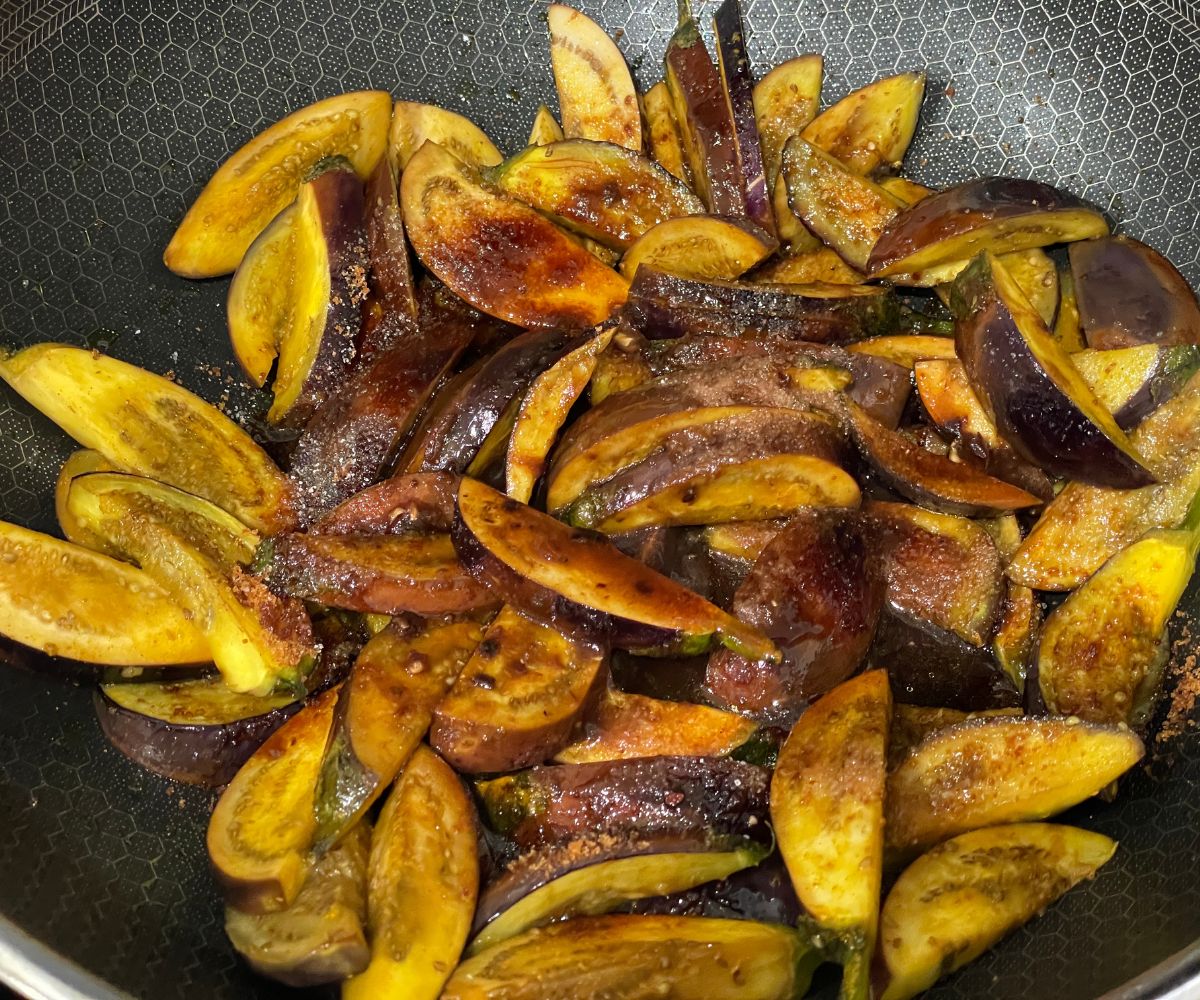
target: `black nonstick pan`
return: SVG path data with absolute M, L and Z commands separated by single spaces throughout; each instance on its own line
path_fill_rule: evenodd
M 177 221 L 216 165 L 264 125 L 313 100 L 350 89 L 373 87 L 466 112 L 510 152 L 522 144 L 537 104 L 554 102 L 542 1 L 486 0 L 3 0 L 0 4 L 0 338 L 15 345 L 50 339 L 91 345 L 163 373 L 243 417 L 260 411 L 229 353 L 223 310 L 226 282 L 185 282 L 164 270 L 159 256 Z M 825 54 L 827 100 L 887 72 L 924 67 L 930 76 L 922 123 L 906 172 L 936 185 L 988 173 L 1007 173 L 1055 182 L 1102 205 L 1119 227 L 1166 252 L 1194 285 L 1200 285 L 1200 9 L 1185 0 L 855 0 L 851 3 L 748 0 L 749 49 L 759 72 L 802 50 Z M 235 959 L 222 934 L 221 909 L 202 846 L 212 795 L 154 778 L 106 746 L 94 718 L 90 692 L 73 669 L 9 646 L 0 675 L 0 976 L 29 996 L 246 997 L 303 996 L 254 977 Z M 1098 876 L 929 995 L 1050 998 L 1196 996 L 1200 991 L 1200 731 L 1192 730 L 1156 749 L 1157 761 L 1128 780 L 1117 803 L 1091 803 L 1068 818 L 1119 839 L 1122 848 Z M 0 396 L 0 517 L 53 532 L 52 485 L 72 444 L 5 389 Z M 641 86 L 655 83 L 676 12 L 671 0 L 589 0 L 582 6 L 617 36 Z M 1189 655 L 1186 621 L 1176 621 L 1179 656 Z M 1184 607 L 1200 607 L 1194 587 Z

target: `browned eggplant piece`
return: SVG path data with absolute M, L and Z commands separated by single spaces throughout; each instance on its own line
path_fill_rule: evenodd
M 765 230 L 748 220 L 706 215 L 667 219 L 648 230 L 630 246 L 621 263 L 621 272 L 631 279 L 642 266 L 680 277 L 700 280 L 729 280 L 737 278 L 761 262 L 777 249 L 777 241 Z
M 757 560 L 771 540 L 788 525 L 786 519 L 739 522 L 709 526 L 704 529 L 705 544 L 714 552 L 729 556 L 747 563 L 747 570 Z
M 904 202 L 910 207 L 932 194 L 932 189 L 910 179 L 899 176 L 890 176 L 879 179 L 880 186 Z
M 585 713 L 604 679 L 604 652 L 547 626 L 539 625 L 507 606 L 496 615 L 455 684 L 434 712 L 429 744 L 460 772 L 477 774 L 510 771 L 543 762 L 565 745 L 579 718 Z
M 503 414 L 516 399 L 521 396 L 537 376 L 584 342 L 586 336 L 577 332 L 561 330 L 531 330 L 514 338 L 486 359 L 458 389 L 432 421 L 426 424 L 411 444 L 402 466 L 411 472 L 449 471 L 461 474 L 466 470 Z
M 590 327 L 606 320 L 627 297 L 627 281 L 596 258 L 585 247 L 532 208 L 484 184 L 478 171 L 435 143 L 426 143 L 406 166 L 401 181 L 401 202 L 407 235 L 423 264 L 452 290 L 482 312 L 524 327 Z
M 762 154 L 769 192 L 775 191 L 784 145 L 791 136 L 800 133 L 815 117 L 819 108 L 823 74 L 823 58 L 818 54 L 804 54 L 782 62 L 763 77 L 754 87 L 753 97 Z
M 665 834 L 683 837 L 710 834 L 762 836 L 766 818 L 769 772 L 763 768 L 727 758 L 661 756 L 590 764 L 545 765 L 477 784 L 487 822 L 523 849 L 576 839 L 585 834 L 608 831 L 636 839 Z
M 1039 505 L 1041 500 L 1023 489 L 992 477 L 978 470 L 927 450 L 900 433 L 889 429 L 865 413 L 860 407 L 850 404 L 848 408 L 850 426 L 860 451 L 881 481 L 913 502 L 938 512 L 968 516 L 984 516 Z
M 722 649 L 711 656 L 706 673 L 706 688 L 720 704 L 766 721 L 789 724 L 795 721 L 805 706 L 853 674 L 860 667 L 872 641 L 884 598 L 884 583 L 875 560 L 871 559 L 863 522 L 856 514 L 833 511 L 808 511 L 797 514 L 768 544 L 735 595 L 732 610 L 741 619 L 756 625 L 779 646 L 784 658 L 777 664 L 757 662 Z
M 641 106 L 647 137 L 654 160 L 675 177 L 690 187 L 691 181 L 690 169 L 685 158 L 680 132 L 675 117 L 671 96 L 665 81 L 660 81 L 648 90 L 641 98 Z
M 894 331 L 903 318 L 897 299 L 883 287 L 820 284 L 782 285 L 692 280 L 641 267 L 630 286 L 629 297 L 621 315 L 630 329 L 649 338 L 673 338 L 693 334 L 823 342 L 847 342 Z
M 217 787 L 227 784 L 245 761 L 300 705 L 294 693 L 263 696 L 234 693 L 219 676 L 166 682 L 118 682 L 101 685 L 95 696 L 95 706 L 101 729 L 112 744 L 134 762 L 156 774 L 186 783 Z
M 1124 489 L 1148 485 L 1155 480 L 1126 436 L 1084 380 L 996 257 L 984 252 L 956 279 L 952 294 L 952 308 L 956 317 L 956 348 L 974 390 L 992 418 L 1001 436 L 1024 458 L 1054 475 L 1069 476 L 1101 486 Z
M 230 284 L 226 301 L 226 315 L 230 341 L 235 356 L 252 383 L 257 387 L 264 386 L 277 357 L 280 341 L 290 327 L 295 279 L 293 255 L 297 209 L 294 200 L 277 215 L 248 248 Z
M 498 605 L 497 599 L 462 567 L 448 534 L 412 533 L 396 536 L 307 534 L 297 533 L 279 535 L 263 544 L 256 559 L 257 570 L 273 592 L 351 611 L 391 614 L 406 612 L 432 616 L 460 613 Z
M 1072 362 L 1123 430 L 1130 430 L 1163 403 L 1177 395 L 1200 367 L 1200 348 L 1192 344 L 1169 347 L 1147 344 L 1128 348 L 1107 350 L 1087 349 L 1071 355 Z
M 742 180 L 746 217 L 769 234 L 774 234 L 775 228 L 770 189 L 767 182 L 754 104 L 754 81 L 746 45 L 746 33 L 739 0 L 724 0 L 712 17 L 718 50 L 718 64 L 723 90 L 728 104 Z
M 1074 281 L 1070 270 L 1059 268 L 1060 303 L 1052 331 L 1053 336 L 1068 353 L 1075 353 L 1085 349 L 1074 285 Z
M 338 506 L 313 525 L 312 532 L 319 534 L 346 535 L 365 535 L 406 534 L 412 532 L 448 532 L 453 523 L 458 477 L 442 472 L 434 473 L 402 474 L 361 492 Z
M 302 428 L 311 416 L 340 385 L 357 358 L 363 306 L 368 294 L 367 279 L 369 263 L 364 226 L 364 193 L 362 183 L 347 161 L 336 159 L 317 169 L 322 171 L 302 185 L 297 200 L 293 257 L 297 264 L 291 327 L 281 337 L 269 422 L 291 428 Z
M 1060 189 L 1035 181 L 1001 177 L 981 177 L 937 192 L 893 218 L 870 253 L 866 272 L 873 277 L 916 274 L 949 262 L 971 259 L 982 251 L 997 254 L 1108 235 L 1108 223 L 1095 206 Z
M 438 327 L 440 335 L 436 343 L 426 338 L 412 338 L 394 346 L 352 377 L 320 408 L 306 426 L 293 455 L 290 478 L 295 486 L 302 526 L 307 526 L 376 481 L 394 457 L 399 445 L 433 392 L 470 340 L 471 329 Z
M 514 500 L 476 481 L 465 478 L 459 486 L 457 515 L 452 534 L 457 551 L 469 571 L 515 607 L 546 624 L 568 627 L 592 639 L 635 651 L 702 652 L 718 643 L 759 658 L 779 655 L 768 639 L 697 595 L 619 551 L 603 537 L 574 528 Z
M 964 518 L 930 512 L 907 504 L 871 501 L 864 508 L 873 529 L 873 549 L 877 554 L 887 586 L 888 605 L 954 633 L 967 642 L 982 647 L 990 641 L 999 613 L 1002 592 L 1003 568 L 999 552 L 986 530 L 977 523 Z
M 365 234 L 369 264 L 368 280 L 370 293 L 364 313 L 360 353 L 364 362 L 369 362 L 389 347 L 396 338 L 415 332 L 420 317 L 407 240 L 404 233 L 400 207 L 396 169 L 391 156 L 381 158 L 368 182 L 365 197 Z
M 1072 243 L 1069 251 L 1080 322 L 1088 347 L 1104 350 L 1147 344 L 1171 346 L 1200 344 L 1200 303 L 1186 280 L 1164 256 L 1146 244 L 1126 236 L 1105 237 Z
M 652 160 L 623 146 L 580 139 L 570 139 L 546 145 L 528 147 L 483 175 L 503 191 L 542 212 L 569 229 L 616 250 L 626 250 L 649 230 L 666 220 L 703 213 L 703 204 L 684 184 Z
M 397 172 L 402 175 L 420 148 L 428 141 L 438 144 L 459 160 L 474 167 L 481 168 L 498 164 L 504 157 L 486 134 L 468 118 L 440 106 L 416 102 L 396 101 L 393 107 L 391 124 L 388 138 L 390 154 L 394 160 Z
M 901 764 L 911 751 L 933 733 L 957 724 L 979 718 L 1002 717 L 1018 717 L 1024 714 L 1021 708 L 994 709 L 977 712 L 967 712 L 952 708 L 934 707 L 898 703 L 893 706 L 892 722 L 889 733 L 888 758 L 888 771 L 894 770 Z
M 751 276 L 752 280 L 772 284 L 810 284 L 817 283 L 857 285 L 864 282 L 864 276 L 846 264 L 838 254 L 830 248 L 822 246 L 817 248 L 785 256 L 777 256 L 755 270 Z
M 665 81 L 671 96 L 694 187 L 710 213 L 725 216 L 746 216 L 745 189 L 742 169 L 738 157 L 737 134 L 732 112 L 725 96 L 720 75 L 708 51 L 686 0 L 680 0 L 678 25 L 668 45 L 665 57 Z
M 992 651 L 997 663 L 1012 679 L 1018 690 L 1024 694 L 1026 678 L 1035 670 L 1037 646 L 1043 620 L 1042 605 L 1033 589 L 1006 580 L 1000 616 L 992 642 Z
M 801 133 L 804 139 L 835 158 L 857 174 L 866 175 L 881 171 L 898 171 L 915 132 L 925 88 L 925 74 L 921 72 L 906 72 L 878 80 L 849 94 L 817 116 Z
M 950 336 L 926 335 L 887 335 L 868 338 L 849 345 L 847 349 L 851 354 L 862 354 L 887 360 L 911 370 L 917 362 L 928 359 L 953 360 L 957 358 L 954 341 Z

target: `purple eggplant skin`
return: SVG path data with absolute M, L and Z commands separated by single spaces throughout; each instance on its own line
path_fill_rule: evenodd
M 486 438 L 509 404 L 522 393 L 536 377 L 569 352 L 582 344 L 591 331 L 533 330 L 514 337 L 481 364 L 474 376 L 462 385 L 456 396 L 438 416 L 436 425 L 424 429 L 422 453 L 409 465 L 412 471 L 447 471 L 459 474 L 464 473 Z
M 332 510 L 313 525 L 313 533 L 349 535 L 399 535 L 415 532 L 448 532 L 453 524 L 459 477 L 443 472 L 399 474 L 384 482 L 361 491 Z
M 949 631 L 892 608 L 885 608 L 868 655 L 871 665 L 887 669 L 896 703 L 972 711 L 1022 706 L 1022 697 L 1010 676 L 996 661 L 989 646 L 974 647 Z
M 746 34 L 739 0 L 725 0 L 713 15 L 714 29 L 718 45 L 718 66 L 734 129 L 734 135 L 741 167 L 746 216 L 773 237 L 777 235 L 770 193 L 768 189 L 753 99 L 754 82 L 746 46 Z
M 742 919 L 795 927 L 804 913 L 780 854 L 776 852 L 758 865 L 736 872 L 728 878 L 703 885 L 679 894 L 636 900 L 616 911 L 639 915 L 663 914 L 668 915 Z
M 116 704 L 97 689 L 94 696 L 94 705 L 101 730 L 112 745 L 133 762 L 151 772 L 175 781 L 214 788 L 227 784 L 256 749 L 302 705 L 299 701 L 263 714 L 220 725 L 178 725 L 128 710 Z
M 1177 269 L 1164 256 L 1145 244 L 1124 235 L 1076 242 L 1070 245 L 1069 255 L 1082 328 L 1089 348 L 1113 349 L 1146 344 L 1165 346 L 1200 344 L 1200 306 L 1195 293 Z
M 487 822 L 523 850 L 575 840 L 584 834 L 607 833 L 633 839 L 661 836 L 737 835 L 764 838 L 766 831 L 767 800 L 770 772 L 764 768 L 728 758 L 662 756 L 585 764 L 540 766 L 477 785 Z
M 848 397 L 872 418 L 890 430 L 897 430 L 909 400 L 912 388 L 912 379 L 910 371 L 902 366 L 882 358 L 856 354 L 848 354 L 850 371 L 854 381 L 846 391 Z
M 369 263 L 368 281 L 370 293 L 364 309 L 360 354 L 363 363 L 369 363 L 399 341 L 407 339 L 415 333 L 419 318 L 419 309 L 407 240 L 404 234 L 394 162 L 391 156 L 383 156 L 367 182 L 364 223 Z
M 799 514 L 768 544 L 734 596 L 732 611 L 738 618 L 758 627 L 777 644 L 784 656 L 779 664 L 753 661 L 727 650 L 717 650 L 710 658 L 706 674 L 706 687 L 714 701 L 765 722 L 792 725 L 808 704 L 859 670 L 871 645 L 884 602 L 885 584 L 876 559 L 871 557 L 865 525 L 858 512 L 808 510 Z
M 981 253 L 955 281 L 951 302 L 956 316 L 956 349 L 974 389 L 988 408 L 999 433 L 1026 460 L 1052 474 L 1077 479 L 1098 486 L 1128 490 L 1153 484 L 1156 478 L 1131 453 L 1118 446 L 1066 391 L 1055 384 L 1023 335 L 1016 316 L 1000 294 L 993 271 L 994 257 Z

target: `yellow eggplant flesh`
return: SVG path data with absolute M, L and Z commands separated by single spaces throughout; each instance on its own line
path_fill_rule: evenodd
M 226 315 L 230 339 L 235 356 L 253 384 L 261 388 L 266 382 L 292 320 L 294 288 L 294 249 L 297 209 L 294 201 L 278 214 L 249 247 L 234 275 L 227 294 Z
M 765 231 L 745 220 L 700 215 L 666 220 L 649 229 L 629 247 L 621 261 L 621 272 L 631 280 L 640 266 L 686 278 L 701 280 L 733 280 L 766 259 L 778 246 L 777 241 Z
M 803 54 L 779 64 L 755 84 L 753 94 L 755 114 L 769 190 L 773 190 L 779 173 L 784 145 L 792 135 L 800 134 L 816 116 L 819 108 L 823 74 L 823 58 L 817 54 Z
M 375 1000 L 386 997 L 402 997 L 406 1000 L 437 1000 L 459 957 L 469 932 L 479 886 L 475 812 L 470 798 L 452 769 L 430 750 L 418 746 L 385 805 L 373 832 L 368 879 L 368 920 L 371 942 L 371 961 L 365 971 L 342 984 L 342 1000 Z
M 532 125 L 528 142 L 528 146 L 540 146 L 555 142 L 562 141 L 565 137 L 561 126 L 549 108 L 544 104 L 539 106 Z
M 804 139 L 838 160 L 855 173 L 865 175 L 881 170 L 897 171 L 915 133 L 926 82 L 924 72 L 907 72 L 881 79 L 849 94 L 820 114 L 800 133 Z
M 953 338 L 933 335 L 887 335 L 858 341 L 847 346 L 848 351 L 881 358 L 912 370 L 918 361 L 929 360 L 941 360 L 952 361 L 957 359 Z
M 689 186 L 691 182 L 690 171 L 684 153 L 678 125 L 676 121 L 670 93 L 664 80 L 649 89 L 641 98 L 641 106 L 651 153 L 656 162 L 672 175 Z
M 212 501 L 257 530 L 269 533 L 295 526 L 291 485 L 265 452 L 239 426 L 214 407 L 167 379 L 97 352 L 45 342 L 0 359 L 0 378 L 83 446 L 95 450 L 118 470 L 150 477 Z
M 427 141 L 436 143 L 463 162 L 477 168 L 492 166 L 501 162 L 504 157 L 483 131 L 466 117 L 439 106 L 416 102 L 396 101 L 392 111 L 388 142 L 391 155 L 395 163 L 397 175 L 401 175 L 420 148 Z
M 86 530 L 70 513 L 67 506 L 67 499 L 71 482 L 76 477 L 94 472 L 111 472 L 117 470 L 101 455 L 92 449 L 81 449 L 71 454 L 61 468 L 55 486 L 55 509 L 57 522 L 64 538 L 73 543 L 95 551 L 105 551 L 104 541 Z
M 835 251 L 824 246 L 768 261 L 754 271 L 751 280 L 771 284 L 797 284 L 804 285 L 816 283 L 856 285 L 864 282 L 864 276 L 846 264 Z
M 364 181 L 385 151 L 392 101 L 388 93 L 381 91 L 359 91 L 328 98 L 295 112 L 259 134 L 220 166 L 187 212 L 163 254 L 164 265 L 177 274 L 191 278 L 215 277 L 235 271 L 255 238 L 292 201 L 303 178 L 320 160 L 337 155 L 346 157 Z

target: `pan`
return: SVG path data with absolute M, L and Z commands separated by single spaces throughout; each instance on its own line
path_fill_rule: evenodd
M 345 90 L 374 87 L 447 106 L 479 121 L 509 152 L 520 147 L 537 104 L 553 100 L 543 4 L 500 0 L 3 0 L 0 20 L 0 336 L 13 345 L 51 339 L 97 347 L 175 379 L 238 416 L 258 409 L 230 355 L 223 317 L 224 282 L 184 282 L 162 268 L 161 251 L 174 227 L 215 166 L 257 131 L 294 108 Z M 1185 0 L 885 0 L 849 3 L 748 0 L 749 50 L 759 72 L 802 50 L 824 53 L 827 99 L 901 69 L 924 68 L 930 74 L 921 130 L 908 162 L 913 177 L 937 186 L 991 172 L 1030 176 L 1061 185 L 1101 205 L 1119 227 L 1166 252 L 1195 286 L 1200 282 L 1200 10 Z M 28 997 L 301 997 L 254 976 L 236 960 L 222 933 L 221 906 L 205 861 L 202 836 L 213 795 L 158 780 L 107 748 L 95 721 L 89 689 L 66 668 L 10 646 L 0 678 L 0 976 Z M 1119 839 L 1122 849 L 1098 877 L 928 995 L 938 997 L 1184 997 L 1200 991 L 1200 732 L 1191 729 L 1131 778 L 1116 803 L 1089 803 L 1066 818 Z M 52 483 L 72 445 L 7 389 L 0 397 L 0 517 L 53 532 Z M 615 34 L 642 88 L 656 82 L 676 11 L 667 0 L 590 0 L 581 6 Z M 1187 621 L 1176 622 L 1178 655 L 1191 655 Z M 1195 613 L 1200 596 L 1193 588 L 1183 606 Z

